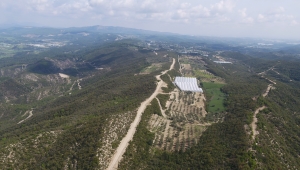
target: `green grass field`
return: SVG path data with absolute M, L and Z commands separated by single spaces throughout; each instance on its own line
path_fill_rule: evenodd
M 207 73 L 204 72 L 199 70 L 193 70 L 193 72 L 195 75 L 197 77 L 210 79 L 216 77 L 214 75 Z
M 224 84 L 215 83 L 211 82 L 202 82 L 204 90 L 206 94 L 207 95 L 208 95 L 210 99 L 209 98 L 208 112 L 220 112 L 225 111 L 225 108 L 223 103 L 225 98 L 224 92 L 223 94 L 220 89 Z
M 156 71 L 162 67 L 161 64 L 153 64 L 150 66 L 145 68 L 140 72 L 143 73 L 151 73 L 155 71 Z

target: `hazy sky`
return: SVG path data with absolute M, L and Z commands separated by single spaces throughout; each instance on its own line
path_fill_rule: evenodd
M 110 26 L 118 26 L 176 33 L 192 35 L 213 36 L 242 37 L 290 38 L 296 39 L 300 39 L 300 0 L 187 0 L 183 1 L 179 0 L 0 0 L 0 24 L 16 24 L 40 26 L 62 27 L 79 26 L 103 25 Z

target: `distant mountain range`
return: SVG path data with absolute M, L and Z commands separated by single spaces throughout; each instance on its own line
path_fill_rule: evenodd
M 15 33 L 16 34 L 22 33 L 35 34 L 41 30 L 46 30 L 50 33 L 48 34 L 63 33 L 69 33 L 90 32 L 97 33 L 124 34 L 144 34 L 142 35 L 149 34 L 153 35 L 157 34 L 162 35 L 160 34 L 169 35 L 178 35 L 178 34 L 163 32 L 152 31 L 139 29 L 121 27 L 109 26 L 100 26 L 100 25 L 84 27 L 79 27 L 61 28 L 41 27 L 37 27 L 23 26 L 12 24 L 8 24 L 10 25 L 2 25 L 0 26 L 0 30 L 3 32 Z
M 183 35 L 172 33 L 138 29 L 114 26 L 103 26 L 99 25 L 82 27 L 57 28 L 47 27 L 39 27 L 21 26 L 17 24 L 7 24 L 5 25 L 0 25 L 0 34 L 7 34 L 19 36 L 29 35 L 56 35 L 63 34 L 61 35 L 83 34 L 87 33 L 94 34 L 107 34 L 124 35 L 136 37 L 140 39 L 151 41 L 156 41 L 178 43 L 178 44 L 187 42 L 192 43 L 198 44 L 200 46 L 204 44 L 211 46 L 211 48 L 215 49 L 222 50 L 230 48 L 235 51 L 245 52 L 260 49 L 264 50 L 265 53 L 270 49 L 280 51 L 295 53 L 299 53 L 299 45 L 300 41 L 288 40 L 263 39 L 247 38 L 214 37 Z

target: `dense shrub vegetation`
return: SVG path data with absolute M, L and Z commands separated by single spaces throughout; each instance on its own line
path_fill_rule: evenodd
M 299 151 L 299 131 L 296 127 L 299 122 L 299 95 L 297 87 L 298 82 L 288 83 L 290 84 L 279 83 L 275 85 L 276 89 L 271 91 L 267 98 L 260 97 L 267 87 L 270 82 L 256 74 L 266 70 L 275 62 L 269 62 L 262 59 L 253 58 L 236 53 L 225 53 L 225 57 L 236 58 L 236 63 L 229 65 L 218 65 L 213 63 L 209 60 L 205 60 L 207 64 L 207 69 L 212 73 L 225 79 L 227 84 L 221 88 L 222 92 L 226 94 L 225 105 L 227 113 L 223 122 L 212 125 L 203 133 L 198 144 L 184 152 L 169 152 L 149 149 L 145 142 L 136 143 L 130 147 L 122 164 L 126 170 L 132 168 L 131 162 L 135 162 L 135 167 L 142 167 L 145 169 L 187 169 L 187 167 L 191 169 L 256 169 L 260 168 L 265 169 L 285 169 L 290 166 L 299 167 L 299 163 L 296 161 Z M 258 115 L 258 122 L 259 134 L 255 142 L 251 142 L 251 136 L 245 132 L 245 125 L 252 123 L 253 111 L 261 105 L 266 105 L 268 109 Z M 143 160 L 143 155 L 131 153 L 137 148 L 145 152 L 151 153 Z M 147 128 L 140 128 L 139 131 L 145 132 L 137 134 L 147 134 Z M 255 152 L 248 151 L 252 146 Z M 276 147 L 267 147 L 273 145 L 277 141 Z M 284 154 L 284 159 L 279 155 Z M 251 70 L 248 69 L 251 64 Z M 142 118 L 147 120 L 147 117 Z
M 101 139 L 110 134 L 106 134 L 104 128 L 111 126 L 110 121 L 113 116 L 135 111 L 143 100 L 149 97 L 155 89 L 156 84 L 154 76 L 169 68 L 171 59 L 176 58 L 175 69 L 168 72 L 160 77 L 169 86 L 163 89 L 165 93 L 171 92 L 175 87 L 173 83 L 174 77 L 179 76 L 179 64 L 177 60 L 177 53 L 164 50 L 157 51 L 161 56 L 155 55 L 152 50 L 145 49 L 137 46 L 135 40 L 126 40 L 85 48 L 81 47 L 89 39 L 81 39 L 77 46 L 80 50 L 76 51 L 75 46 L 66 46 L 64 50 L 60 49 L 45 51 L 35 54 L 29 54 L 22 58 L 26 53 L 16 54 L 15 58 L 0 59 L 0 67 L 7 70 L 12 69 L 10 73 L 11 77 L 6 76 L 0 78 L 0 97 L 2 101 L 0 105 L 0 167 L 4 169 L 81 169 L 97 169 L 99 165 L 99 160 L 97 156 L 97 149 L 103 146 Z M 132 141 L 128 147 L 122 161 L 119 165 L 120 169 L 296 169 L 300 167 L 299 157 L 300 149 L 300 133 L 299 129 L 300 119 L 300 96 L 299 59 L 285 60 L 281 57 L 273 58 L 274 54 L 253 53 L 243 54 L 236 52 L 222 52 L 221 56 L 226 59 L 230 59 L 234 63 L 222 65 L 212 62 L 209 57 L 202 57 L 207 71 L 225 80 L 226 84 L 210 83 L 201 84 L 208 90 L 205 94 L 208 100 L 220 110 L 208 109 L 212 116 L 220 111 L 225 117 L 220 121 L 209 126 L 202 134 L 198 142 L 185 150 L 171 152 L 153 147 L 155 135 L 147 128 L 149 120 L 153 114 L 162 115 L 158 102 L 154 100 L 146 109 Z M 25 77 L 30 74 L 49 76 L 62 72 L 70 75 L 73 82 L 59 88 L 65 90 L 60 96 L 49 90 L 50 95 L 40 100 L 33 101 L 29 100 L 32 90 L 50 82 L 38 81 L 27 86 L 20 79 L 16 79 L 17 70 L 23 69 L 21 64 L 29 65 L 21 74 Z M 257 129 L 259 133 L 253 141 L 249 126 L 253 120 L 254 111 L 261 106 L 267 107 L 258 114 Z M 140 74 L 142 70 L 154 63 L 159 63 L 161 67 L 157 67 L 148 74 Z M 166 101 L 170 98 L 168 94 L 161 94 L 157 96 L 164 110 Z M 72 67 L 62 69 L 57 67 L 57 61 L 70 61 Z M 261 96 L 272 82 L 273 87 L 265 98 Z M 69 90 L 72 83 L 76 85 L 80 83 L 82 89 Z M 22 123 L 17 122 L 26 118 L 29 111 L 33 111 L 33 116 Z M 217 49 L 225 50 L 227 46 L 209 45 Z M 112 145 L 115 149 L 122 136 L 118 137 Z M 217 95 L 223 102 L 215 101 Z M 211 54 L 218 54 L 211 49 Z M 210 114 L 204 119 L 210 119 Z M 197 67 L 197 62 L 192 64 Z M 217 89 L 217 92 L 209 89 Z
M 29 138 L 45 132 L 60 132 L 54 143 L 48 143 L 45 141 L 41 145 L 46 148 L 42 153 L 37 155 L 39 148 L 35 151 L 20 149 L 21 155 L 26 154 L 25 160 L 33 160 L 31 161 L 25 161 L 19 160 L 17 164 L 6 164 L 0 163 L 0 167 L 12 167 L 20 169 L 28 168 L 33 169 L 62 169 L 67 163 L 79 169 L 91 169 L 98 166 L 98 160 L 96 156 L 96 150 L 102 145 L 100 139 L 104 136 L 103 127 L 108 125 L 108 121 L 113 114 L 121 114 L 130 111 L 135 110 L 140 104 L 144 100 L 155 90 L 155 79 L 154 74 L 144 75 L 135 75 L 145 67 L 149 65 L 146 60 L 147 53 L 140 54 L 138 51 L 131 51 L 117 44 L 116 46 L 101 48 L 85 55 L 90 61 L 95 63 L 95 66 L 109 67 L 109 71 L 94 74 L 94 76 L 83 80 L 81 83 L 83 89 L 74 91 L 70 94 L 65 95 L 53 100 L 49 103 L 38 102 L 34 104 L 36 108 L 33 111 L 34 116 L 30 119 L 21 124 L 16 124 L 7 128 L 3 128 L 0 132 L 0 139 L 1 146 L 7 146 L 20 140 Z M 21 111 L 14 106 L 10 106 L 12 113 Z M 0 152 L 5 153 L 7 148 L 1 147 Z M 152 105 L 159 109 L 157 101 Z M 23 108 L 23 113 L 30 108 Z M 43 71 L 44 75 L 49 73 Z M 160 111 L 156 114 L 161 114 Z M 106 51 L 113 51 L 108 53 Z M 18 157 L 13 159 L 20 159 Z

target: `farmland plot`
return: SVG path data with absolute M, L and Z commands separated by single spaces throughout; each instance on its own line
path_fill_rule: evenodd
M 157 148 L 169 151 L 184 151 L 197 143 L 201 135 L 212 122 L 205 122 L 204 118 L 207 114 L 204 108 L 205 104 L 204 105 L 205 98 L 203 94 L 199 93 L 186 92 L 182 92 L 176 89 L 169 94 L 169 100 L 164 103 L 160 100 L 162 106 L 165 106 L 166 117 L 161 116 L 157 115 L 152 115 L 148 127 L 150 131 L 155 132 L 155 138 L 152 144 Z

